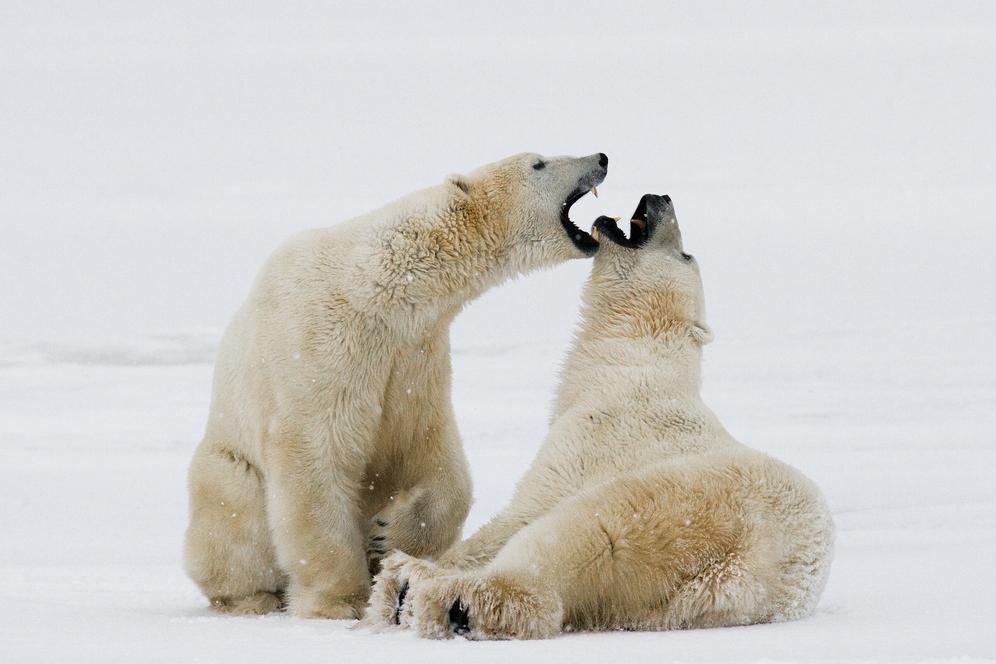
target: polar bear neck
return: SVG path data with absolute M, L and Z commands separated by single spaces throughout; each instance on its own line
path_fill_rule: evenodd
M 516 272 L 511 255 L 513 248 L 504 211 L 465 196 L 455 195 L 444 187 L 434 187 L 411 195 L 376 213 L 374 221 L 378 226 L 370 241 L 357 248 L 364 254 L 356 280 L 357 305 L 368 311 L 392 312 L 389 317 L 399 325 L 420 327 L 453 317 L 460 308 L 489 288 L 513 276 Z M 405 312 L 403 317 L 395 315 L 397 311 Z
M 608 391 L 628 389 L 638 384 L 644 389 L 652 389 L 660 398 L 700 402 L 702 349 L 685 326 L 676 322 L 668 334 L 635 336 L 621 333 L 625 329 L 606 325 L 597 312 L 586 306 L 582 324 L 566 359 L 554 412 L 556 416 L 587 396 Z

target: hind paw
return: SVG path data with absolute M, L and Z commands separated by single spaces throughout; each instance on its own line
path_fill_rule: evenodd
M 408 589 L 406 604 L 410 613 L 410 622 L 420 636 L 427 638 L 451 638 L 456 634 L 475 640 L 538 639 L 551 637 L 561 630 L 563 612 L 561 603 L 556 594 L 537 583 L 503 576 L 455 575 L 426 580 L 412 586 Z

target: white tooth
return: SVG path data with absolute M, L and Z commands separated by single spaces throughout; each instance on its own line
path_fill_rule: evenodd
M 596 198 L 598 197 L 598 193 L 597 188 L 596 186 L 592 186 L 591 191 Z
M 598 229 L 597 228 L 593 228 L 590 234 L 596 241 L 600 240 L 600 233 Z
M 621 217 L 617 216 L 615 216 L 610 218 L 614 219 L 613 220 L 617 222 L 620 221 Z

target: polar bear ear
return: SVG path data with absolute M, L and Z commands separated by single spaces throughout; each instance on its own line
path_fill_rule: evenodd
M 470 189 L 469 181 L 462 175 L 458 174 L 452 174 L 446 177 L 445 183 L 454 185 L 465 193 L 469 193 Z
M 713 341 L 714 335 L 710 327 L 704 323 L 697 323 L 692 326 L 692 337 L 701 345 L 705 345 Z

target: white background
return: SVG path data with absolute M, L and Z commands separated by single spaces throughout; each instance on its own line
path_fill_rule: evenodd
M 996 657 L 991 596 L 996 588 L 996 350 L 996 5 L 989 3 L 533 3 L 254 3 L 0 2 L 0 657 L 6 661 L 329 661 L 468 660 L 605 661 L 628 657 L 709 661 Z M 707 348 L 703 395 L 736 437 L 799 466 L 824 488 L 840 529 L 837 558 L 816 616 L 794 624 L 684 633 L 572 635 L 539 644 L 422 643 L 408 634 L 373 635 L 350 631 L 345 623 L 215 617 L 180 570 L 185 466 L 204 426 L 215 342 L 268 252 L 298 229 L 333 224 L 444 177 L 523 150 L 552 154 L 608 153 L 611 167 L 599 199 L 584 198 L 571 215 L 584 225 L 601 213 L 625 216 L 646 191 L 673 195 L 687 246 L 701 263 L 716 342 Z M 558 364 L 570 340 L 587 263 L 579 261 L 502 286 L 466 309 L 453 328 L 455 406 L 477 486 L 469 531 L 501 507 L 544 435 Z

